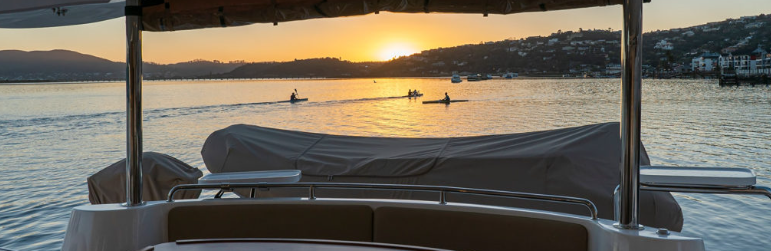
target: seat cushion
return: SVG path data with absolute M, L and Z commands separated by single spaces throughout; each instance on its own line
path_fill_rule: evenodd
M 372 241 L 372 232 L 373 212 L 370 206 L 362 205 L 334 205 L 259 204 L 255 205 L 217 205 L 183 206 L 171 209 L 168 218 L 168 231 L 169 241 L 185 239 L 234 238 L 286 238 L 319 239 L 358 241 Z
M 532 218 L 481 213 L 457 212 L 445 210 L 389 207 L 380 207 L 375 210 L 374 228 L 374 241 L 378 242 L 420 246 L 447 249 L 459 251 L 492 251 L 515 250 L 555 250 L 575 251 L 588 249 L 588 232 L 585 227 L 579 224 Z

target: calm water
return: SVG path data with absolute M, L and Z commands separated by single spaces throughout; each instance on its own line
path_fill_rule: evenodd
M 200 154 L 204 140 L 213 131 L 238 123 L 325 133 L 371 136 L 398 136 L 419 137 L 464 136 L 522 132 L 566 127 L 619 120 L 618 80 L 492 80 L 484 82 L 453 84 L 447 79 L 376 79 L 342 80 L 193 82 L 146 82 L 144 90 L 144 115 L 145 150 L 166 153 L 205 170 Z M 0 231 L 0 247 L 18 250 L 59 250 L 72 207 L 88 203 L 86 177 L 125 157 L 125 88 L 123 83 L 97 84 L 0 85 Z M 771 186 L 771 87 L 719 88 L 714 81 L 645 80 L 643 90 L 643 140 L 654 165 L 722 166 L 750 168 L 758 174 L 760 185 Z M 709 250 L 771 250 L 771 199 L 755 196 L 675 194 L 683 209 L 685 220 L 684 232 L 704 237 Z M 423 105 L 418 101 L 442 98 L 446 90 L 453 99 L 468 99 L 472 102 L 447 105 Z M 287 99 L 294 88 L 311 101 L 297 104 L 263 104 L 259 102 Z M 407 90 L 416 88 L 426 94 L 419 100 L 380 98 L 407 94 Z

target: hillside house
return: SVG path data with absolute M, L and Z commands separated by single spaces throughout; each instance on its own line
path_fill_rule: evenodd
M 674 47 L 672 43 L 665 40 L 661 40 L 655 44 L 654 49 L 665 50 L 672 50 Z
M 747 24 L 744 26 L 746 30 L 747 29 L 754 29 L 761 28 L 764 24 L 764 22 L 752 22 L 754 23 Z
M 705 52 L 698 57 L 693 58 L 691 63 L 692 65 L 692 71 L 710 72 L 717 69 L 718 62 L 721 55 L 716 53 Z

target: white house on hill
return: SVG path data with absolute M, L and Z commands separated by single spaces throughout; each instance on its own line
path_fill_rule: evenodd
M 717 53 L 710 53 L 706 52 L 701 55 L 692 59 L 691 66 L 692 64 L 692 70 L 695 71 L 708 72 L 717 69 L 718 62 L 721 55 Z

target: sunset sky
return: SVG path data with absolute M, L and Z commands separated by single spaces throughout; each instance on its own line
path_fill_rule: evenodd
M 621 6 L 561 11 L 490 16 L 449 14 L 403 14 L 383 13 L 376 15 L 330 19 L 321 19 L 281 23 L 277 27 L 270 24 L 259 24 L 241 27 L 221 28 L 160 33 L 144 32 L 144 61 L 170 63 L 199 59 L 212 60 L 281 61 L 317 57 L 339 57 L 346 60 L 360 61 L 386 60 L 395 56 L 409 54 L 428 49 L 474 43 L 549 34 L 558 30 L 599 29 L 621 29 Z M 65 49 L 93 55 L 116 61 L 125 61 L 125 33 L 123 18 L 92 24 L 67 27 L 17 30 L 13 29 L 0 29 L 0 50 L 42 50 Z M 750 15 L 771 14 L 771 2 L 767 0 L 655 0 L 644 6 L 644 27 L 645 31 L 684 27 Z

